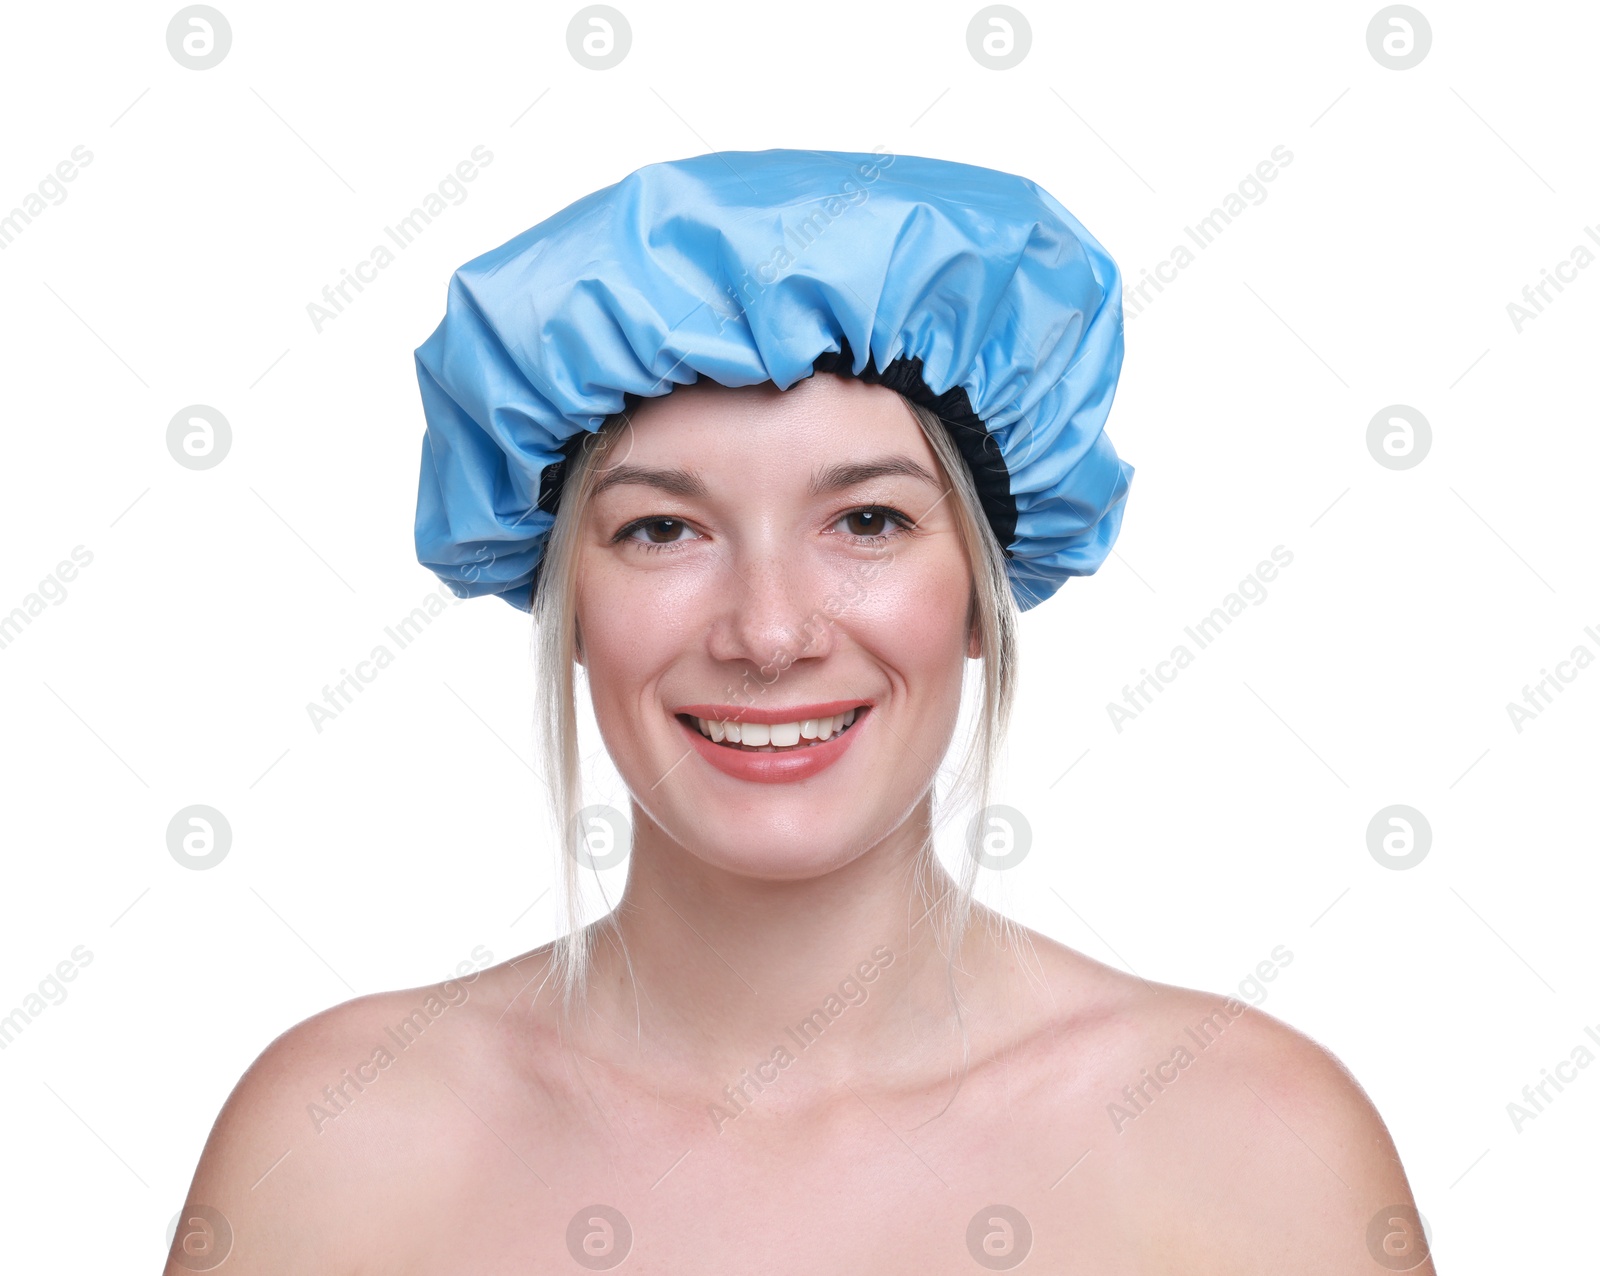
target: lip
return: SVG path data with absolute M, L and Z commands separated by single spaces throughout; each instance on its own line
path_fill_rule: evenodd
M 780 724 L 837 715 L 847 710 L 864 706 L 871 709 L 875 702 L 869 699 L 832 701 L 778 708 L 708 704 L 693 704 L 676 707 L 675 713 L 692 717 L 759 724 Z
M 674 718 L 696 752 L 714 767 L 733 778 L 749 782 L 773 784 L 798 782 L 812 777 L 836 763 L 844 754 L 873 713 L 869 705 L 859 713 L 851 727 L 827 741 L 786 752 L 761 752 L 728 748 L 713 742 L 680 718 Z M 797 720 L 791 717 L 770 718 L 770 711 L 763 711 L 765 716 L 750 716 L 743 720 L 755 722 L 787 722 Z M 837 712 L 864 705 L 861 701 L 839 701 Z M 810 716 L 822 716 L 823 706 L 804 706 Z M 693 706 L 692 709 L 726 709 L 730 706 Z M 686 709 L 680 711 L 694 717 L 712 717 Z

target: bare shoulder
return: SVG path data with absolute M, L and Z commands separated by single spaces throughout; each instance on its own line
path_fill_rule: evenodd
M 1156 1255 L 1195 1273 L 1341 1272 L 1372 1267 L 1375 1246 L 1389 1268 L 1432 1273 L 1417 1225 L 1413 1196 L 1392 1138 L 1366 1091 L 1332 1051 L 1281 1020 L 1232 996 L 1144 981 L 1041 938 L 1037 944 L 1047 980 L 1074 991 L 1081 1032 L 1096 1044 L 1084 1102 L 1104 1110 L 1095 1139 L 1103 1171 L 1150 1204 L 1156 1225 L 1148 1231 Z
M 360 997 L 313 1016 L 281 1034 L 266 1047 L 236 1085 L 213 1126 L 195 1173 L 168 1272 L 175 1276 L 223 1249 L 231 1273 L 365 1270 L 407 1231 L 394 1225 L 419 1210 L 436 1211 L 471 1154 L 474 1122 L 470 1100 L 497 1057 L 494 1044 L 505 1009 L 516 998 L 529 969 L 508 963 L 435 985 Z M 180 1262 L 175 1250 L 186 1246 L 191 1262 Z

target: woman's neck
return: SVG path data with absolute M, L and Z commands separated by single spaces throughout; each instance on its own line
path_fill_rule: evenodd
M 996 1020 L 1012 957 L 995 947 L 978 909 L 953 969 L 941 944 L 939 899 L 948 908 L 956 885 L 925 847 L 930 834 L 926 806 L 885 840 L 837 869 L 800 880 L 764 881 L 711 866 L 671 840 L 637 810 L 629 881 L 617 910 L 597 930 L 584 1010 L 568 1033 L 578 1053 L 626 1071 L 638 1067 L 657 1082 L 714 1092 L 760 1060 L 807 1057 L 803 1085 L 821 1092 L 892 1068 L 896 1075 L 946 1077 L 963 1057 L 962 1019 L 957 1016 L 956 992 L 969 1030 L 978 1010 L 987 1022 Z

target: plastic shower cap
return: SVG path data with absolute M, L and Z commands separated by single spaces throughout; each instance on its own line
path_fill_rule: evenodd
M 1124 354 L 1120 272 L 1109 255 L 1062 205 L 1031 180 L 986 168 L 916 156 L 775 149 L 718 153 L 649 165 L 583 198 L 456 271 L 449 285 L 445 318 L 415 354 L 426 421 L 415 528 L 417 556 L 460 598 L 492 593 L 530 611 L 544 544 L 558 503 L 563 471 L 582 435 L 625 408 L 625 396 L 655 397 L 703 377 L 732 388 L 771 381 L 781 391 L 820 370 L 851 375 L 896 389 L 944 418 L 973 474 L 984 511 L 1003 549 L 1012 592 L 1023 611 L 1052 595 L 1069 576 L 1094 573 L 1116 539 L 1133 467 L 1120 460 L 1103 432 Z

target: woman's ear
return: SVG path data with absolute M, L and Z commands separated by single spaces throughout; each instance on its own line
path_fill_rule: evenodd
M 582 645 L 581 628 L 574 622 L 574 657 L 576 661 L 580 666 L 584 666 L 584 659 Z
M 969 634 L 969 641 L 967 651 L 968 659 L 979 659 L 982 655 L 982 646 L 980 632 L 977 627 L 973 626 Z

